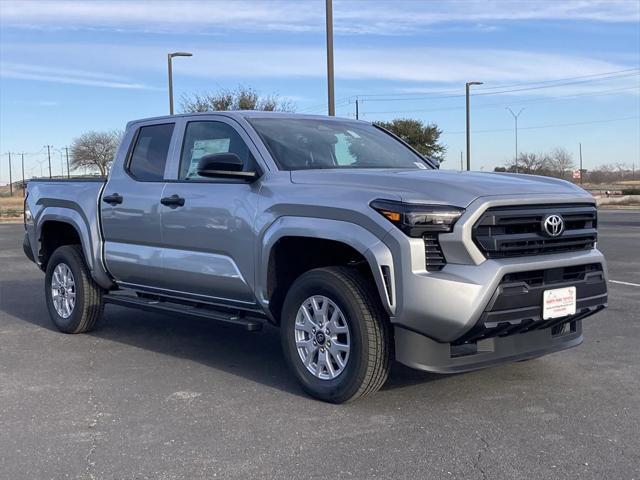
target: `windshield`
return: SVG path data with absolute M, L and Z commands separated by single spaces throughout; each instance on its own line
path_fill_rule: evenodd
M 248 120 L 264 142 L 278 166 L 282 170 L 353 168 L 395 168 L 428 169 L 434 168 L 421 157 L 391 135 L 369 124 L 350 121 L 290 118 L 249 118 Z

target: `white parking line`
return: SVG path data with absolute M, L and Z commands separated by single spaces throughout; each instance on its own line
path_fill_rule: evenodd
M 640 284 L 633 283 L 629 282 L 619 281 L 613 280 L 609 280 L 610 283 L 620 284 L 630 286 L 640 287 Z

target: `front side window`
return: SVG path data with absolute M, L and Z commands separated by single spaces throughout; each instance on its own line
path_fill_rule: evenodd
M 255 117 L 248 120 L 267 147 L 281 170 L 356 168 L 391 168 L 430 169 L 435 168 L 400 141 L 389 134 L 369 124 L 350 121 L 296 118 Z
M 141 127 L 138 133 L 129 164 L 128 170 L 137 180 L 144 181 L 159 181 L 163 180 L 165 167 L 174 127 L 173 123 L 168 124 L 154 125 Z
M 255 161 L 247 145 L 237 131 L 231 126 L 223 122 L 215 121 L 196 121 L 189 122 L 186 129 L 181 159 L 179 180 L 197 180 L 206 178 L 197 174 L 198 161 L 205 155 L 219 153 L 235 153 L 244 163 L 243 171 L 256 171 Z

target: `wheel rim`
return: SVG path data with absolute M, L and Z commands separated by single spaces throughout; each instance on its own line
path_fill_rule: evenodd
M 58 315 L 63 318 L 68 318 L 73 312 L 75 306 L 76 294 L 75 281 L 71 269 L 64 263 L 60 263 L 55 268 L 53 272 L 51 283 L 52 302 L 55 310 Z
M 295 334 L 296 348 L 300 359 L 308 371 L 316 377 L 322 380 L 332 380 L 339 376 L 347 366 L 350 350 L 350 332 L 345 316 L 339 307 L 330 298 L 320 295 L 314 295 L 303 302 L 297 313 L 295 325 Z

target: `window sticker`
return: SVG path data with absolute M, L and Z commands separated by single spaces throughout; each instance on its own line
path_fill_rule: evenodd
M 425 169 L 426 171 L 427 167 L 425 164 L 424 164 L 420 162 L 414 162 L 415 165 L 420 169 Z
M 191 153 L 191 157 L 189 170 L 187 174 L 188 177 L 198 176 L 197 173 L 197 166 L 200 159 L 205 155 L 217 153 L 225 153 L 229 151 L 230 139 L 228 138 L 223 138 L 221 139 L 213 139 L 199 140 L 195 141 Z

